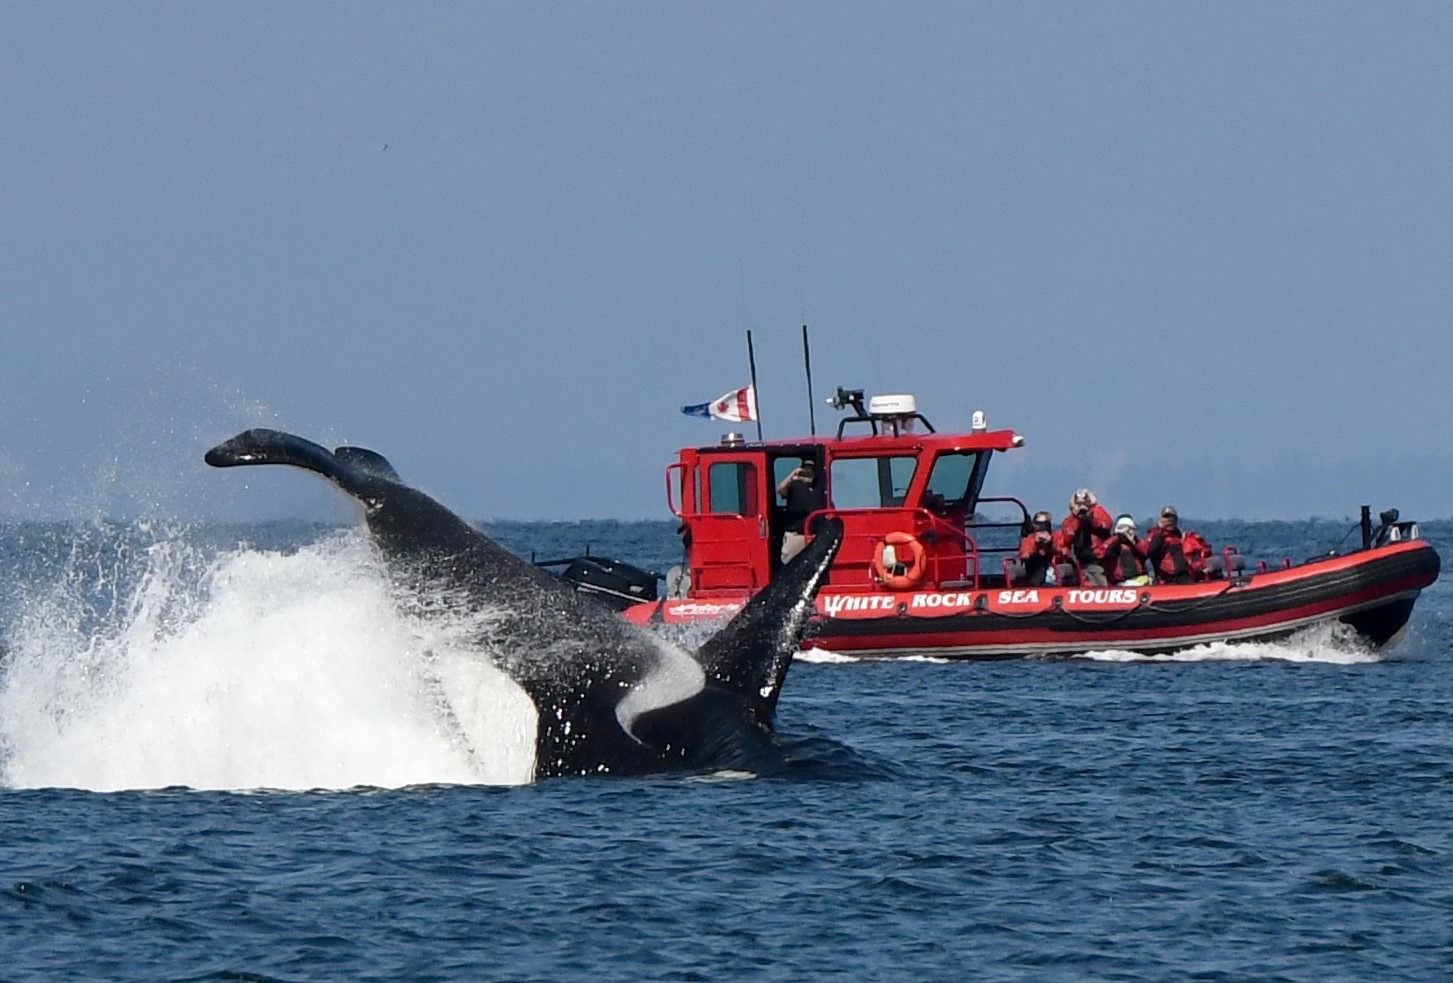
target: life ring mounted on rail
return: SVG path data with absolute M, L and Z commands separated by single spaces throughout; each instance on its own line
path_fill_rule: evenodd
M 896 590 L 909 589 L 917 585 L 922 578 L 926 568 L 926 553 L 920 541 L 910 533 L 894 531 L 888 534 L 875 548 L 872 565 L 875 575 L 885 587 Z

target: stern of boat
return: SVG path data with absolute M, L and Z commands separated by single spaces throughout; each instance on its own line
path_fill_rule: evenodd
M 1378 544 L 1363 552 L 1368 558 L 1370 571 L 1375 570 L 1376 579 L 1393 590 L 1378 603 L 1344 614 L 1339 620 L 1352 628 L 1364 642 L 1376 649 L 1394 646 L 1401 640 L 1421 590 L 1431 585 L 1440 573 L 1441 561 L 1437 552 L 1429 543 L 1418 538 L 1415 524 L 1405 523 L 1404 535 L 1380 536 Z M 1411 535 L 1407 535 L 1406 526 L 1411 526 Z M 1396 522 L 1396 511 L 1391 515 Z

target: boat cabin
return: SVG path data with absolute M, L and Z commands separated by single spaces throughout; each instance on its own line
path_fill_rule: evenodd
M 668 504 L 681 523 L 689 573 L 689 598 L 735 597 L 764 588 L 779 567 L 783 537 L 793 519 L 778 488 L 782 481 L 807 461 L 815 466 L 814 488 L 821 506 L 813 515 L 829 514 L 844 521 L 844 539 L 830 574 L 829 586 L 837 590 L 869 592 L 908 589 L 984 588 L 1005 585 L 1004 560 L 1013 553 L 1002 545 L 981 548 L 977 540 L 987 525 L 1011 530 L 1014 544 L 1027 515 L 1017 499 L 982 499 L 981 491 L 993 454 L 1022 446 L 1024 439 L 1010 430 L 988 430 L 982 412 L 976 412 L 969 432 L 939 433 L 918 411 L 912 395 L 875 396 L 864 407 L 862 390 L 840 390 L 830 403 L 854 414 L 841 420 L 834 436 L 749 443 L 738 434 L 728 434 L 716 445 L 683 449 L 667 471 Z M 992 500 L 1018 508 L 1009 521 L 987 522 L 977 513 L 981 504 Z

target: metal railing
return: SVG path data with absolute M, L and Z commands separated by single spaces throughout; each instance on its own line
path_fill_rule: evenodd
M 818 516 L 842 518 L 850 531 L 854 525 L 853 518 L 874 514 L 887 515 L 906 520 L 907 530 L 924 544 L 927 555 L 927 570 L 924 580 L 936 586 L 963 586 L 978 589 L 983 579 L 983 565 L 998 557 L 1000 564 L 1017 554 L 1018 545 L 999 547 L 981 547 L 976 536 L 970 534 L 969 529 L 1021 529 L 1029 517 L 1022 502 L 1012 497 L 990 497 L 979 502 L 1005 502 L 1017 505 L 1023 517 L 1017 521 L 995 522 L 971 522 L 964 527 L 927 508 L 888 507 L 861 509 L 824 508 L 813 513 L 807 519 L 806 528 L 810 529 Z M 880 530 L 848 532 L 846 540 L 861 541 L 868 554 L 883 534 Z M 874 580 L 869 562 L 869 581 Z

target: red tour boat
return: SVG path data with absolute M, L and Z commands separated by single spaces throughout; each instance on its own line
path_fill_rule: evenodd
M 1061 564 L 1051 585 L 1028 586 L 1016 559 L 1018 542 L 1029 516 L 1018 499 L 980 496 L 993 456 L 1022 447 L 1024 438 L 1010 430 L 988 430 L 981 412 L 968 432 L 938 433 L 919 412 L 912 396 L 876 396 L 864 408 L 862 392 L 839 389 L 831 404 L 853 410 L 831 437 L 749 443 L 732 433 L 716 445 L 686 448 L 667 470 L 667 503 L 682 525 L 688 560 L 668 581 L 668 598 L 634 605 L 624 613 L 635 622 L 685 624 L 728 618 L 774 576 L 790 517 L 777 491 L 779 481 L 806 462 L 814 463 L 826 504 L 816 515 L 835 515 L 844 523 L 844 539 L 804 647 L 877 658 L 912 656 L 990 659 L 1114 649 L 1154 655 L 1209 642 L 1274 639 L 1323 622 L 1342 622 L 1375 649 L 1399 638 L 1420 591 L 1437 579 L 1441 560 L 1412 523 L 1389 510 L 1376 530 L 1363 506 L 1361 549 L 1293 564 L 1249 563 L 1231 546 L 1207 562 L 1208 578 L 1195 583 L 1112 587 L 1079 586 L 1076 568 Z M 985 517 L 985 510 L 1007 516 L 998 522 Z

